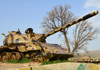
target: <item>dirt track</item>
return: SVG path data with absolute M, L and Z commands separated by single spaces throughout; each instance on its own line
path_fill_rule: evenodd
M 0 61 L 0 70 L 5 70 L 13 68 L 18 68 L 31 67 L 40 65 L 40 63 L 36 63 L 32 62 L 28 63 L 15 63 L 17 64 L 13 63 L 1 63 Z

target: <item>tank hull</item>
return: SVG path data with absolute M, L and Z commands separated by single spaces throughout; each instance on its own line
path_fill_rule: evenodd
M 26 47 L 26 44 L 22 45 L 14 46 L 16 47 L 12 46 L 14 47 L 5 46 L 1 46 L 0 49 L 0 61 L 5 62 L 9 60 L 16 59 L 14 60 L 19 60 L 23 58 L 29 58 L 29 59 L 34 61 L 37 62 L 49 61 L 56 60 L 66 60 L 71 57 L 73 57 L 73 54 L 69 53 L 68 53 L 67 49 L 63 48 L 59 45 L 55 44 L 41 43 L 40 42 L 42 49 L 38 49 L 38 48 L 35 50 L 33 50 L 33 49 L 28 47 L 29 46 Z M 30 46 L 34 48 L 35 45 L 33 43 L 29 43 L 29 45 L 33 45 L 34 46 Z M 29 48 L 27 50 L 27 47 Z M 23 46 L 25 47 L 22 47 Z M 21 49 L 23 50 L 20 50 Z

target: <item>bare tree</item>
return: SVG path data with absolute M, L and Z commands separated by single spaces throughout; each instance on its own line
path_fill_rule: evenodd
M 65 5 L 64 7 L 60 5 L 55 7 L 54 6 L 53 10 L 52 10 L 49 12 L 48 12 L 46 17 L 45 18 L 43 23 L 42 24 L 43 29 L 44 28 L 43 32 L 47 33 L 58 28 L 59 27 L 65 26 L 64 25 L 69 23 L 73 21 L 74 21 L 74 19 L 73 15 L 71 11 L 69 11 L 70 7 L 69 5 Z M 68 40 L 67 33 L 68 29 L 64 29 L 60 31 L 64 36 L 67 47 L 70 53 L 70 46 Z
M 73 36 L 74 38 L 72 42 L 71 41 L 71 45 L 73 49 L 72 48 L 72 52 L 73 54 L 76 50 L 77 51 L 81 49 L 86 50 L 85 47 L 88 43 L 90 41 L 95 39 L 97 37 L 95 36 L 98 32 L 98 30 L 93 28 L 91 24 L 91 23 L 88 22 L 88 21 L 84 21 L 79 24 L 76 24 L 76 26 L 73 30 Z
M 81 23 L 76 25 L 75 29 L 73 31 L 73 36 L 74 38 L 72 42 L 68 40 L 68 28 L 66 29 L 64 29 L 59 32 L 63 33 L 61 34 L 64 35 L 65 42 L 67 46 L 68 51 L 71 52 L 71 50 L 70 50 L 72 46 L 73 50 L 72 48 L 72 53 L 76 52 L 81 49 L 84 49 L 84 46 L 90 41 L 96 38 L 95 36 L 94 36 L 97 31 L 98 30 L 93 29 L 93 28 L 90 24 L 89 22 L 85 21 L 84 21 L 82 22 Z M 71 11 L 68 10 L 71 8 L 69 5 L 65 5 L 64 7 L 60 5 L 55 7 L 51 10 L 51 11 L 46 14 L 48 15 L 44 18 L 44 22 L 42 24 L 43 29 L 44 28 L 43 32 L 46 33 L 47 33 L 58 28 L 59 27 L 61 27 L 75 20 L 76 16 L 75 18 L 73 14 Z

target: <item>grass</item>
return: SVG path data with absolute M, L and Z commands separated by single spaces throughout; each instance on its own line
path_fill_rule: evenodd
M 57 60 L 55 61 L 46 61 L 42 62 L 41 66 L 42 65 L 52 64 L 59 63 L 67 62 L 71 62 L 73 61 L 65 60 Z
M 8 60 L 7 63 L 27 63 L 31 61 L 27 58 L 24 58 L 20 60 Z
M 42 65 L 52 64 L 59 63 L 67 62 L 71 62 L 73 61 L 65 60 L 56 60 L 54 61 L 46 61 L 42 62 L 41 66 Z M 8 60 L 7 63 L 26 63 L 31 62 L 28 58 L 24 58 L 20 60 Z

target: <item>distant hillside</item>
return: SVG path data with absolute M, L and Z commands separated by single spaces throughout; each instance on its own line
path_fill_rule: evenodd
M 82 57 L 87 56 L 94 58 L 100 57 L 100 50 L 95 50 L 97 51 L 91 51 L 80 53 L 78 54 L 80 55 L 75 54 L 75 57 L 80 57 L 78 58 Z

